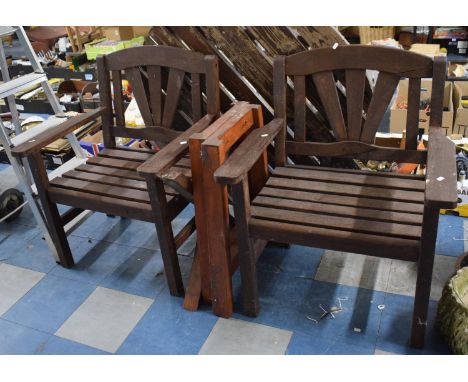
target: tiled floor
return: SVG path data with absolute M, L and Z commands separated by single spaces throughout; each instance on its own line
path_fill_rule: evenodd
M 437 302 L 445 281 L 452 275 L 455 258 L 463 253 L 465 242 L 452 239 L 465 237 L 464 218 L 441 216 L 428 326 L 427 346 L 421 351 L 407 347 L 410 326 L 415 278 L 414 267 L 408 263 L 295 246 L 288 248 L 268 247 L 258 264 L 261 312 L 257 318 L 251 318 L 241 315 L 238 272 L 233 276 L 236 302 L 234 318 L 228 320 L 215 317 L 206 305 L 196 312 L 188 312 L 181 307 L 182 299 L 169 296 L 165 281 L 161 257 L 153 225 L 145 223 L 95 214 L 69 237 L 77 265 L 69 271 L 55 264 L 27 207 L 17 221 L 8 224 L 0 223 L 0 354 L 296 354 L 449 354 L 448 350 L 434 327 Z M 185 247 L 180 260 L 185 280 L 189 272 L 194 240 Z M 173 223 L 176 232 L 192 211 L 186 211 Z M 342 310 L 320 320 L 323 310 L 334 308 Z

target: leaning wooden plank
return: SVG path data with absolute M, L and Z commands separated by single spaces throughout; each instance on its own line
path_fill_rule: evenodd
M 331 229 L 300 225 L 267 221 L 266 220 L 250 219 L 250 235 L 272 241 L 284 242 L 342 251 L 409 261 L 415 261 L 419 255 L 419 240 L 414 240 L 357 233 L 352 233 L 339 229 Z

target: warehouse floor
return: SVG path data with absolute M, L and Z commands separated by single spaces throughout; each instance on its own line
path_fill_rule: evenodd
M 259 284 L 261 300 L 261 314 L 254 319 L 243 316 L 239 299 L 239 274 L 234 275 L 236 304 L 234 317 L 227 320 L 214 316 L 207 305 L 195 313 L 182 309 L 182 299 L 170 296 L 166 287 L 161 258 L 152 224 L 94 214 L 71 235 L 70 241 L 76 264 L 75 268 L 68 270 L 56 265 L 34 221 L 29 208 L 25 208 L 19 218 L 11 223 L 0 223 L 0 354 L 318 354 L 449 354 L 448 350 L 434 327 L 437 304 L 443 285 L 453 272 L 455 260 L 464 252 L 464 240 L 468 227 L 463 217 L 441 216 L 428 326 L 427 346 L 421 351 L 407 347 L 409 335 L 416 269 L 409 263 L 296 246 L 288 248 L 268 247 L 259 261 Z M 190 269 L 194 239 L 181 249 L 180 263 L 186 280 Z M 174 221 L 176 233 L 193 211 L 187 209 Z M 324 311 L 335 312 L 320 319 Z M 0 176 L 6 166 L 0 164 Z

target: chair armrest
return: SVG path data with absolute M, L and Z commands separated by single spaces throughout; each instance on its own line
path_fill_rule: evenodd
M 149 176 L 161 177 L 178 161 L 187 153 L 189 148 L 188 141 L 192 134 L 200 132 L 207 128 L 216 116 L 211 114 L 207 114 L 187 130 L 182 133 L 175 139 L 168 144 L 137 168 L 137 171 L 139 175 L 144 177 Z
M 13 156 L 20 157 L 27 156 L 42 149 L 44 147 L 58 139 L 63 137 L 74 131 L 79 127 L 99 117 L 105 109 L 105 107 L 100 107 L 95 110 L 69 118 L 62 123 L 46 130 L 37 135 L 32 139 L 16 146 L 11 151 Z
M 429 130 L 427 167 L 426 172 L 425 206 L 437 209 L 443 208 L 448 209 L 457 207 L 457 186 L 456 153 L 454 143 L 446 137 L 444 129 L 440 127 L 431 127 Z
M 284 126 L 284 119 L 276 118 L 263 127 L 253 130 L 235 150 L 226 161 L 215 171 L 214 175 L 217 182 L 223 184 L 235 184 L 239 183 L 253 166 L 268 146 Z

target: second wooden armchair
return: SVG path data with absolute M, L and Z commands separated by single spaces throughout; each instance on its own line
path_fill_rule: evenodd
M 218 182 L 231 185 L 233 197 L 238 240 L 244 310 L 247 315 L 257 316 L 259 309 L 259 300 L 253 239 L 263 239 L 417 262 L 417 279 L 411 338 L 411 346 L 423 346 L 426 324 L 438 222 L 439 208 L 453 208 L 457 201 L 455 157 L 454 146 L 441 126 L 446 62 L 438 56 L 434 61 L 427 57 L 395 49 L 365 46 L 341 46 L 336 49 L 324 48 L 276 58 L 274 62 L 274 120 L 248 137 L 214 174 Z M 391 173 L 367 172 L 343 169 L 292 165 L 286 155 L 336 157 L 382 160 L 426 164 L 426 176 L 415 176 Z M 406 129 L 406 147 L 402 149 L 385 148 L 374 144 L 376 132 L 401 77 L 409 77 L 408 114 Z M 310 142 L 306 126 L 306 101 L 310 90 L 320 99 L 337 142 L 327 143 Z M 264 150 L 274 139 L 275 145 L 275 169 L 257 196 L 251 200 L 246 174 Z M 421 78 L 433 77 L 428 150 L 417 151 L 417 141 Z M 363 115 L 363 105 L 366 68 L 380 72 L 367 113 Z M 287 75 L 292 78 L 294 85 L 294 121 L 287 121 Z M 347 97 L 344 104 L 340 102 L 335 76 L 340 71 Z M 286 124 L 294 127 L 294 139 L 287 139 Z
M 78 116 L 15 148 L 12 154 L 28 158 L 32 171 L 51 235 L 56 246 L 61 265 L 68 268 L 73 266 L 74 262 L 63 226 L 85 209 L 155 223 L 170 293 L 174 295 L 184 295 L 184 290 L 176 250 L 194 230 L 194 218 L 174 237 L 171 222 L 191 201 L 191 173 L 187 139 L 194 133 L 201 132 L 220 115 L 218 65 L 216 57 L 171 47 L 153 46 L 142 46 L 119 51 L 97 59 L 101 107 L 95 111 Z M 105 149 L 82 165 L 49 182 L 40 152 L 41 148 L 53 141 L 72 132 L 79 126 L 98 117 L 102 117 L 103 133 Z M 145 124 L 144 128 L 130 128 L 126 125 L 122 89 L 123 75 L 130 83 Z M 183 88 L 189 82 L 189 89 L 193 126 L 183 132 L 174 130 L 178 104 Z M 149 150 L 129 149 L 116 144 L 116 137 L 125 137 L 150 140 L 163 148 L 157 153 Z M 61 217 L 56 204 L 63 204 L 73 207 Z M 206 114 L 203 100 L 202 88 L 206 96 Z

